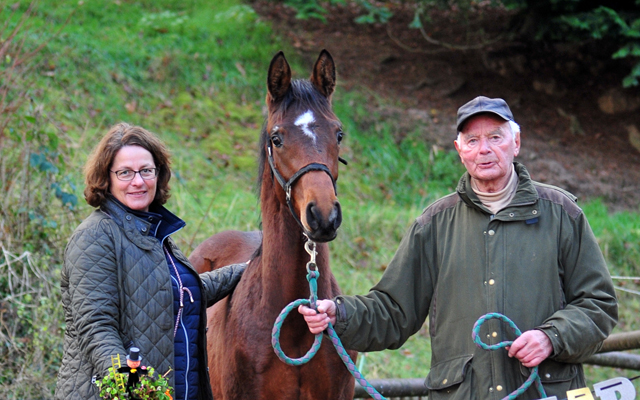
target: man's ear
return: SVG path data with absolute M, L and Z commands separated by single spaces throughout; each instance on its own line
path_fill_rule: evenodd
M 461 152 L 461 149 L 457 138 L 455 141 L 454 139 L 454 146 L 459 155 L 462 161 L 461 153 L 460 155 Z

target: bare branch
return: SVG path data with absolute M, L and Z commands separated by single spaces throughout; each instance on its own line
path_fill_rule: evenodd
M 16 66 L 18 66 L 24 62 L 32 57 L 43 49 L 50 41 L 50 40 L 59 36 L 64 28 L 67 26 L 71 18 L 75 12 L 74 9 L 67 17 L 63 25 L 59 29 L 56 33 L 51 36 L 42 43 L 35 49 L 25 54 L 21 57 L 19 62 L 16 63 Z
M 440 46 L 453 50 L 461 50 L 459 51 L 474 50 L 481 49 L 487 46 L 497 42 L 504 37 L 504 33 L 501 33 L 491 40 L 478 43 L 477 44 L 462 46 L 439 41 L 430 37 L 426 32 L 422 26 L 419 29 L 424 39 L 428 42 L 432 44 Z
M 390 24 L 386 25 L 387 34 L 392 41 L 400 47 L 408 52 L 426 54 L 435 54 L 450 51 L 462 51 L 482 49 L 501 40 L 506 36 L 505 32 L 499 34 L 491 40 L 469 45 L 457 45 L 437 40 L 433 38 L 425 31 L 423 26 L 420 26 L 419 30 L 423 38 L 429 43 L 439 47 L 439 49 L 429 50 L 425 50 L 411 47 L 406 45 L 393 35 L 391 31 Z
M 424 54 L 435 54 L 450 51 L 450 49 L 443 48 L 432 50 L 426 50 L 414 48 L 408 46 L 404 44 L 397 38 L 392 34 L 391 29 L 389 24 L 386 25 L 387 34 L 392 41 L 397 45 L 408 52 Z
M 35 4 L 35 0 L 30 3 L 28 8 L 25 12 L 21 17 L 20 20 L 7 39 L 3 41 L 0 50 L 0 57 L 4 57 L 4 56 L 8 50 L 9 46 L 26 21 L 30 16 L 33 8 Z

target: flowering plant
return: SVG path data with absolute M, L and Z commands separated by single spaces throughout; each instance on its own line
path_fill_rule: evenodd
M 169 385 L 166 376 L 171 370 L 167 371 L 164 375 L 156 375 L 154 368 L 148 368 L 147 374 L 141 375 L 139 383 L 129 393 L 124 384 L 127 379 L 127 374 L 118 372 L 112 367 L 110 367 L 106 376 L 95 382 L 101 392 L 99 394 L 102 399 L 109 400 L 173 400 L 172 396 L 173 390 Z

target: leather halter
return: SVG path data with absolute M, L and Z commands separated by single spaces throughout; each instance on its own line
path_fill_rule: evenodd
M 273 174 L 278 182 L 285 192 L 287 204 L 292 215 L 304 232 L 305 229 L 300 219 L 295 212 L 291 199 L 291 193 L 292 187 L 299 178 L 307 172 L 316 171 L 322 171 L 328 174 L 331 179 L 336 197 L 337 193 L 336 182 L 329 169 L 326 165 L 318 163 L 311 163 L 301 168 L 295 173 L 291 177 L 287 182 L 277 169 L 273 158 L 271 142 L 269 142 L 267 146 L 268 154 L 268 161 Z

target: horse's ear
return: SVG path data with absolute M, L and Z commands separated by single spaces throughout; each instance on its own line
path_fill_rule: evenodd
M 267 99 L 267 103 L 277 103 L 282 100 L 289 89 L 291 84 L 291 69 L 282 51 L 279 51 L 271 61 L 268 72 L 267 83 L 268 94 Z
M 336 73 L 334 60 L 327 50 L 323 49 L 320 54 L 314 66 L 310 80 L 317 90 L 326 97 L 330 99 L 334 91 L 336 84 Z

